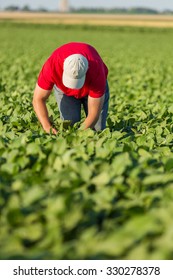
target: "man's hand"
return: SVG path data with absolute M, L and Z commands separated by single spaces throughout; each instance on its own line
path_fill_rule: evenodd
M 48 127 L 43 127 L 44 131 L 47 133 L 51 133 L 55 135 L 59 132 L 56 130 L 57 129 L 51 126 L 46 126 Z
M 104 100 L 104 94 L 102 97 L 98 98 L 93 98 L 89 96 L 88 97 L 88 115 L 83 123 L 81 127 L 82 129 L 93 128 L 95 128 L 94 127 L 98 120 L 103 106 Z
M 46 102 L 48 98 L 50 95 L 51 91 L 49 90 L 45 90 L 39 87 L 38 84 L 37 84 L 34 91 L 33 102 L 33 106 L 36 114 L 45 132 L 50 133 L 57 134 L 57 130 L 54 128 L 52 126 L 49 119 L 48 112 L 46 105 Z

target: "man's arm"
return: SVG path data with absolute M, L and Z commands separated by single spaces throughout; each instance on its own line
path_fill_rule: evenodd
M 52 126 L 49 119 L 48 112 L 46 105 L 46 102 L 49 96 L 50 96 L 51 90 L 45 90 L 39 87 L 37 83 L 34 92 L 33 100 L 32 105 L 33 103 L 34 110 L 43 128 L 47 133 L 50 133 L 51 128 L 54 134 L 57 134 L 57 130 L 54 128 Z
M 93 98 L 89 96 L 88 97 L 88 115 L 82 125 L 82 128 L 85 129 L 90 128 L 94 128 L 94 127 L 98 120 L 103 106 L 104 100 L 104 94 L 102 97 L 98 98 Z

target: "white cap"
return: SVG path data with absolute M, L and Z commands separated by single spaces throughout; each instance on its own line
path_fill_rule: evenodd
M 79 54 L 74 54 L 67 57 L 64 62 L 63 72 L 62 79 L 63 83 L 67 88 L 76 89 L 80 89 L 84 85 L 87 69 L 88 71 L 88 61 L 83 55 Z

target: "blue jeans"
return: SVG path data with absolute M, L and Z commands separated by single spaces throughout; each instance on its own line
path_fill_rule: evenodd
M 82 105 L 85 112 L 86 117 L 88 113 L 88 96 L 84 97 L 80 99 L 76 99 L 75 97 L 66 95 L 56 86 L 54 86 L 54 90 L 55 96 L 58 106 L 60 112 L 60 116 L 62 120 L 70 120 L 72 124 L 72 125 L 77 122 L 81 121 L 81 106 L 82 108 Z M 98 131 L 105 129 L 106 125 L 106 121 L 108 113 L 109 95 L 109 87 L 107 82 L 106 84 L 105 93 L 105 97 L 103 107 L 100 114 L 99 118 L 95 126 L 95 130 Z

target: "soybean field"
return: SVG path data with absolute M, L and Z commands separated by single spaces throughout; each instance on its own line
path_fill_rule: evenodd
M 113 27 L 74 25 L 55 25 L 0 22 L 0 192 L 0 259 L 80 259 L 100 259 L 140 259 L 173 259 L 173 108 L 173 29 L 160 29 L 137 27 Z M 70 41 L 82 41 L 93 45 L 98 51 L 109 68 L 110 103 L 106 129 L 101 132 L 95 132 L 90 129 L 83 131 L 78 129 L 79 123 L 72 127 L 61 121 L 53 91 L 47 103 L 50 117 L 59 131 L 57 136 L 44 133 L 33 110 L 32 103 L 33 90 L 42 65 L 49 55 L 59 46 Z

